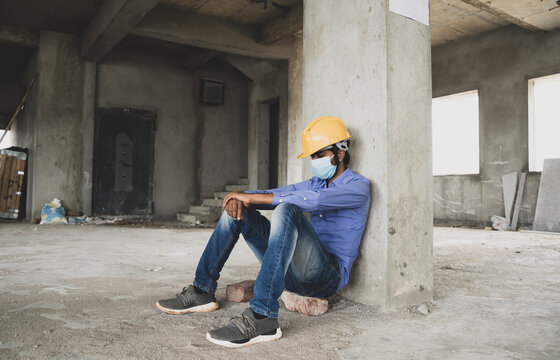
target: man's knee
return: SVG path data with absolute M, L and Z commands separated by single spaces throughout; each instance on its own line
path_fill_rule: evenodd
M 284 217 L 289 216 L 287 217 L 299 216 L 303 214 L 300 208 L 297 206 L 293 204 L 286 203 L 282 203 L 275 208 L 272 214 L 272 219 L 280 217 Z

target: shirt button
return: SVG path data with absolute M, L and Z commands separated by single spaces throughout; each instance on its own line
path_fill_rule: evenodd
M 306 196 L 305 198 L 304 196 L 304 200 L 307 200 Z
M 322 219 L 323 215 L 322 214 L 319 215 Z
M 280 203 L 284 201 L 282 200 L 281 198 L 279 201 Z

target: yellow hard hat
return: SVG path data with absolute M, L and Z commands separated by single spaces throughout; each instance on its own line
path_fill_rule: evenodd
M 307 125 L 302 132 L 301 139 L 301 145 L 302 153 L 296 158 L 301 159 L 311 155 L 320 150 L 328 146 L 350 138 L 351 137 L 343 121 L 339 118 L 327 116 L 317 118 Z

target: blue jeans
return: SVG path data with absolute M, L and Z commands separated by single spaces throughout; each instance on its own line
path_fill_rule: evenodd
M 270 221 L 253 208 L 245 209 L 243 220 L 235 220 L 224 211 L 200 259 L 193 284 L 197 287 L 211 293 L 215 292 L 220 273 L 233 248 L 241 234 L 261 263 L 261 267 L 254 286 L 254 297 L 250 302 L 250 307 L 254 312 L 277 319 L 279 306 L 278 299 L 285 289 L 305 296 L 326 297 L 336 293 L 340 280 L 340 276 L 337 257 L 325 250 L 314 230 L 298 206 L 287 204 L 281 204 L 274 210 Z

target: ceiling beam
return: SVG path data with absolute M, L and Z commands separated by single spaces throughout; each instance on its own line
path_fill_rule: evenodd
M 81 54 L 82 59 L 89 61 L 100 62 L 127 34 L 128 30 L 137 24 L 150 11 L 158 4 L 160 0 L 106 0 L 97 13 L 86 28 L 82 37 Z
M 25 46 L 39 46 L 39 32 L 20 27 L 0 25 L 0 43 L 12 45 Z
M 297 7 L 292 9 L 284 16 L 278 18 L 263 26 L 259 29 L 258 38 L 259 43 L 264 44 L 268 44 L 276 41 L 286 36 L 287 36 L 299 33 L 303 30 L 303 4 Z
M 190 50 L 188 54 L 184 58 L 181 65 L 187 70 L 191 71 L 198 67 L 200 67 L 214 58 L 219 54 L 218 52 L 213 50 L 203 49 L 196 49 Z
M 534 32 L 541 32 L 545 30 L 524 21 L 521 18 L 515 17 L 497 8 L 492 6 L 485 2 L 480 0 L 459 0 L 465 3 L 503 19 L 509 22 L 527 30 Z
M 292 39 L 284 39 L 271 45 L 258 44 L 257 39 L 257 28 L 194 13 L 188 13 L 172 8 L 160 6 L 147 15 L 139 24 L 128 32 L 132 34 L 152 38 L 228 53 L 258 58 L 273 59 L 286 59 L 290 57 Z
M 226 55 L 225 58 L 230 64 L 236 68 L 246 76 L 250 79 L 254 81 L 259 79 L 277 70 L 278 68 L 276 64 L 268 60 L 250 58 L 242 56 L 236 55 Z

